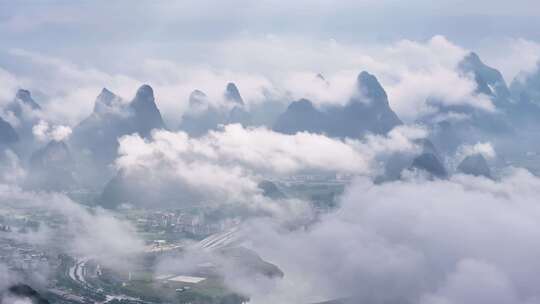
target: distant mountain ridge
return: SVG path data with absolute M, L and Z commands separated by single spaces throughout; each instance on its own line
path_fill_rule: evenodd
M 402 124 L 400 119 L 390 107 L 387 95 L 375 76 L 364 71 L 358 75 L 356 85 L 356 92 L 344 106 L 330 106 L 319 109 L 315 107 L 311 101 L 303 99 L 291 103 L 287 109 L 277 120 L 273 127 L 274 131 L 287 134 L 294 134 L 300 132 L 307 132 L 323 134 L 333 137 L 343 138 L 347 137 L 354 138 L 359 138 L 368 133 L 379 134 L 385 134 L 394 127 Z
M 183 116 L 178 129 L 187 132 L 190 136 L 199 137 L 211 130 L 216 130 L 219 126 L 234 123 L 238 123 L 247 126 L 251 124 L 251 114 L 247 111 L 245 103 L 236 84 L 229 82 L 226 86 L 223 96 L 224 103 L 218 106 L 211 103 L 208 96 L 203 92 L 199 90 L 195 90 L 190 94 L 189 101 L 190 108 Z
M 6 104 L 0 123 L 0 147 L 12 149 L 28 165 L 29 173 L 39 176 L 36 172 L 48 172 L 65 179 L 64 183 L 76 185 L 74 177 L 87 180 L 79 174 L 91 172 L 93 180 L 100 188 L 111 181 L 104 197 L 121 193 L 116 203 L 140 201 L 140 197 L 119 198 L 129 190 L 131 179 L 114 170 L 111 165 L 117 157 L 118 139 L 122 136 L 136 133 L 148 139 L 153 129 L 168 129 L 155 100 L 154 91 L 149 85 L 141 85 L 130 101 L 126 101 L 107 89 L 103 89 L 97 97 L 91 114 L 74 127 L 71 137 L 64 142 L 50 142 L 44 146 L 31 132 L 36 120 L 46 116 L 36 116 L 25 122 L 25 112 L 39 113 L 48 108 L 46 103 L 42 106 L 34 100 L 30 91 L 23 89 L 18 90 L 12 102 Z M 391 175 L 396 178 L 403 169 L 421 169 L 435 176 L 444 177 L 451 173 L 444 165 L 454 163 L 460 145 L 482 142 L 492 142 L 499 156 L 499 147 L 506 147 L 517 155 L 538 150 L 540 146 L 527 138 L 527 134 L 540 131 L 540 63 L 537 70 L 517 76 L 509 87 L 500 72 L 482 61 L 478 54 L 470 52 L 454 67 L 460 76 L 472 81 L 475 86 L 471 99 L 457 105 L 432 98 L 425 102 L 435 110 L 414 121 L 429 130 L 429 144 L 425 144 L 422 153 L 397 160 Z M 325 135 L 336 138 L 350 138 L 361 139 L 367 134 L 384 135 L 403 123 L 390 105 L 387 93 L 374 75 L 364 71 L 356 77 L 355 92 L 340 105 L 318 105 L 307 99 L 299 99 L 288 104 L 282 99 L 278 100 L 282 105 L 266 126 L 277 132 L 288 134 L 307 132 Z M 233 82 L 228 82 L 217 100 L 211 100 L 202 90 L 194 90 L 189 97 L 189 109 L 185 112 L 177 129 L 186 132 L 193 137 L 198 137 L 227 124 L 238 123 L 246 127 L 253 126 L 253 102 L 241 94 L 239 87 Z M 448 165 L 451 170 L 476 175 L 490 176 L 489 167 L 478 157 L 465 159 L 457 168 Z M 275 185 L 262 182 L 261 189 L 264 195 L 282 197 Z M 491 101 L 495 108 L 491 110 L 476 106 L 473 102 L 481 99 Z M 330 83 L 319 73 L 316 84 L 326 88 Z M 56 166 L 49 156 L 55 154 L 64 155 Z M 21 144 L 29 137 L 34 142 L 25 146 Z M 519 145 L 508 144 L 519 140 Z M 70 170 L 58 171 L 63 166 Z M 28 154 L 19 153 L 26 149 Z M 282 98 L 288 94 L 277 95 Z M 507 151 L 500 151 L 505 156 Z

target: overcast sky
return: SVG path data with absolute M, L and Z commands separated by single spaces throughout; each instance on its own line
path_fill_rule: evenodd
M 424 40 L 436 35 L 442 35 L 454 42 L 469 48 L 478 47 L 482 41 L 504 37 L 516 37 L 534 40 L 540 40 L 540 2 L 533 0 L 497 1 L 485 0 L 412 0 L 408 1 L 390 0 L 361 0 L 357 1 L 327 0 L 276 1 L 272 0 L 249 1 L 245 0 L 217 1 L 202 0 L 194 1 L 76 1 L 60 0 L 22 1 L 0 0 L 0 35 L 2 39 L 2 48 L 23 48 L 71 58 L 76 61 L 109 64 L 110 53 L 146 56 L 150 53 L 178 60 L 203 61 L 214 43 L 229 39 L 250 38 L 271 35 L 301 37 L 305 39 L 332 39 L 351 43 L 384 42 L 402 39 Z

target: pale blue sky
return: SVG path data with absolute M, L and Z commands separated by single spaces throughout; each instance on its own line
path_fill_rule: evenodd
M 540 2 L 535 0 L 502 1 L 498 0 L 411 0 L 407 1 L 387 0 L 363 0 L 359 1 L 319 0 L 282 1 L 262 0 L 255 1 L 243 0 L 217 1 L 202 0 L 194 1 L 76 1 L 58 0 L 22 1 L 0 0 L 0 34 L 2 41 L 0 48 L 23 48 L 69 58 L 79 61 L 107 62 L 113 53 L 126 54 L 132 49 L 174 59 L 179 56 L 183 60 L 201 60 L 198 56 L 214 43 L 233 38 L 267 35 L 292 36 L 310 39 L 328 39 L 356 43 L 394 41 L 400 39 L 424 40 L 436 35 L 443 35 L 452 41 L 469 48 L 475 48 L 481 41 L 503 37 L 514 37 L 540 41 Z

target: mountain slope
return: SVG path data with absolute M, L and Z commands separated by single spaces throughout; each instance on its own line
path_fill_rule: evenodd
M 480 154 L 468 155 L 458 166 L 457 171 L 462 173 L 477 176 L 483 176 L 491 179 L 491 171 L 485 158 Z
M 386 93 L 376 78 L 376 77 L 366 72 L 361 72 L 357 78 L 355 93 L 345 106 L 329 106 L 318 110 L 311 101 L 304 99 L 291 103 L 287 109 L 277 120 L 273 128 L 275 131 L 287 134 L 294 134 L 298 132 L 324 133 L 329 136 L 342 138 L 346 137 L 357 138 L 361 137 L 368 133 L 381 134 L 385 134 L 394 127 L 402 123 L 398 117 L 390 107 Z
M 78 187 L 75 176 L 75 163 L 70 150 L 66 143 L 62 141 L 51 141 L 44 147 L 34 152 L 31 156 L 29 164 L 29 170 L 26 183 L 26 186 L 35 189 L 41 189 L 59 191 L 74 189 Z
M 531 73 L 520 73 L 511 83 L 510 88 L 512 95 L 515 99 L 517 101 L 522 104 L 531 103 L 536 105 L 540 105 L 540 62 L 538 62 L 535 71 Z
M 286 134 L 296 134 L 294 133 L 305 131 L 313 133 L 325 133 L 328 128 L 328 115 L 316 109 L 312 102 L 306 99 L 300 99 L 302 100 L 295 101 L 290 104 L 284 113 L 279 116 L 273 128 L 274 131 Z
M 118 138 L 124 135 L 138 133 L 142 136 L 148 137 L 152 129 L 164 129 L 165 125 L 155 102 L 152 88 L 147 85 L 143 85 L 138 90 L 132 101 L 128 103 L 123 102 L 122 99 L 106 89 L 103 89 L 96 99 L 93 113 L 74 128 L 71 140 L 72 145 L 94 160 L 102 164 L 110 164 L 115 158 L 118 145 Z
M 17 92 L 15 97 L 13 101 L 7 105 L 5 110 L 13 113 L 19 119 L 23 118 L 24 112 L 25 107 L 30 110 L 37 110 L 35 111 L 41 110 L 41 106 L 35 102 L 31 95 L 30 91 L 22 89 L 19 89 Z
M 217 105 L 211 102 L 206 94 L 199 90 L 195 90 L 190 94 L 189 101 L 190 106 L 188 110 L 183 116 L 180 124 L 179 129 L 186 132 L 191 136 L 198 137 L 207 133 L 208 131 L 217 129 L 219 125 L 223 125 L 237 123 L 247 126 L 251 124 L 251 115 L 248 111 L 238 88 L 234 83 L 228 83 L 223 94 L 223 102 Z
M 13 127 L 6 121 L 2 118 L 0 116 L 0 147 L 2 146 L 11 144 L 16 142 L 20 139 L 17 133 Z
M 138 89 L 136 95 L 129 106 L 135 114 L 133 118 L 134 119 L 133 124 L 135 131 L 141 135 L 141 136 L 148 137 L 152 129 L 164 129 L 166 128 L 159 110 L 156 105 L 153 90 L 150 86 L 145 84 Z
M 472 74 L 477 85 L 477 92 L 482 93 L 495 98 L 496 104 L 499 106 L 505 106 L 510 96 L 510 92 L 502 75 L 497 69 L 490 67 L 483 63 L 479 56 L 475 53 L 471 51 L 458 65 L 458 70 L 465 74 Z
M 427 152 L 425 152 L 420 155 L 414 159 L 411 165 L 411 169 L 414 169 L 426 172 L 432 177 L 442 178 L 446 178 L 448 174 L 443 164 L 435 154 Z

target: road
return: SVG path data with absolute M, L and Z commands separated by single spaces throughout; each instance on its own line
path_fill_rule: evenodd
M 86 265 L 91 258 L 84 257 L 76 260 L 73 266 L 71 266 L 68 272 L 69 278 L 80 286 L 80 287 L 89 291 L 92 293 L 98 294 L 104 296 L 106 300 L 101 302 L 95 302 L 101 304 L 107 303 L 115 299 L 122 300 L 128 300 L 141 303 L 147 303 L 140 299 L 121 294 L 109 294 L 99 291 L 98 292 L 99 288 L 93 286 L 87 281 L 85 277 L 86 273 Z
M 97 303 L 106 303 L 114 299 L 122 299 L 142 303 L 147 303 L 149 302 L 144 302 L 140 299 L 121 294 L 108 294 L 104 292 L 98 287 L 91 285 L 90 281 L 86 279 L 87 272 L 86 268 L 88 263 L 91 259 L 88 257 L 77 258 L 73 266 L 69 267 L 68 274 L 69 278 L 83 289 L 91 293 L 104 296 L 107 300 Z M 193 245 L 193 248 L 212 251 L 239 243 L 243 239 L 243 235 L 241 231 L 238 227 L 234 227 L 229 230 L 214 234 Z M 172 244 L 159 247 L 155 247 L 147 249 L 147 253 L 156 252 L 165 252 L 178 249 L 184 247 L 188 247 L 187 243 L 181 243 Z
M 84 277 L 85 268 L 87 263 L 89 259 L 87 258 L 83 258 L 81 259 L 76 261 L 74 265 L 70 268 L 68 273 L 70 278 L 74 281 L 81 285 L 85 287 L 90 287 Z
M 206 250 L 212 250 L 221 248 L 229 246 L 240 242 L 243 238 L 241 231 L 238 227 L 234 227 L 229 230 L 211 235 L 197 243 L 195 247 Z

